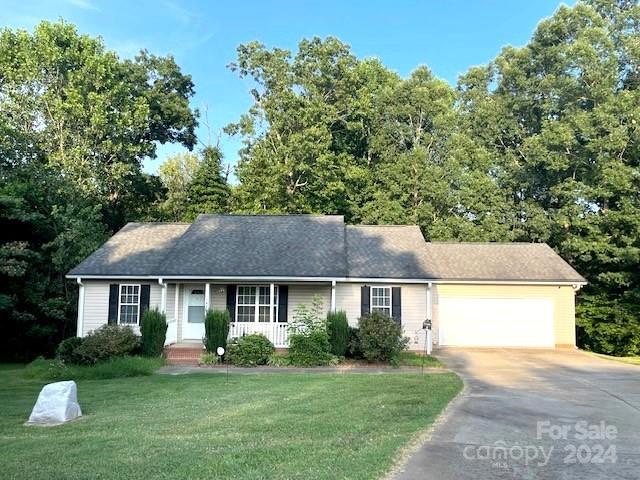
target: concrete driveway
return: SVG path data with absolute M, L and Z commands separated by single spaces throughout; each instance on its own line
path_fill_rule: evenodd
M 442 349 L 434 353 L 465 379 L 465 391 L 456 399 L 434 431 L 431 439 L 412 456 L 396 478 L 401 479 L 554 479 L 640 479 L 640 367 L 603 359 L 578 351 L 490 349 Z

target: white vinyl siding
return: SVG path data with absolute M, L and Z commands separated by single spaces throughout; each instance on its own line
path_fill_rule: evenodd
M 86 335 L 90 332 L 104 325 L 108 324 L 109 300 L 110 285 L 115 284 L 126 283 L 122 282 L 97 280 L 83 280 L 85 299 L 84 304 L 83 327 L 82 336 Z M 126 284 L 150 284 L 150 308 L 160 308 L 161 296 L 161 286 L 156 282 L 143 279 L 137 280 L 127 280 Z M 139 334 L 139 325 L 130 325 L 135 333 Z M 169 309 L 169 303 L 167 303 L 167 309 Z
M 369 287 L 384 287 L 388 288 L 401 287 L 401 323 L 404 334 L 410 341 L 408 349 L 422 351 L 424 348 L 424 340 L 425 336 L 422 325 L 427 316 L 427 305 L 426 296 L 427 288 L 425 284 L 378 285 L 367 283 Z M 336 283 L 336 309 L 346 311 L 349 326 L 357 327 L 361 312 L 361 287 L 366 284 L 356 283 Z
M 330 308 L 331 285 L 326 285 L 314 284 L 310 285 L 294 284 L 289 284 L 288 289 L 288 297 L 287 320 L 288 322 L 292 322 L 294 318 L 296 308 L 300 305 L 311 306 L 314 295 L 319 295 L 322 302 L 322 315 L 326 316 Z

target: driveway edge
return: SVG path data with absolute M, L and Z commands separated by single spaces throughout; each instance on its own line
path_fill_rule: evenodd
M 434 420 L 432 424 L 424 430 L 420 432 L 402 448 L 397 452 L 397 457 L 393 464 L 383 478 L 385 480 L 394 480 L 399 475 L 404 472 L 404 468 L 410 460 L 425 444 L 431 440 L 434 432 L 449 419 L 455 409 L 462 403 L 464 399 L 468 398 L 470 389 L 466 380 L 464 377 L 456 373 L 463 383 L 463 388 L 447 405 Z

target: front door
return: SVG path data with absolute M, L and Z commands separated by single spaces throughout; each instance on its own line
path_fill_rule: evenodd
M 183 339 L 192 340 L 202 340 L 205 335 L 204 319 L 205 315 L 205 294 L 204 285 L 185 285 L 185 306 L 183 326 Z

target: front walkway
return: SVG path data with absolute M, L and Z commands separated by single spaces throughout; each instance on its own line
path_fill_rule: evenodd
M 215 366 L 207 366 L 169 365 L 160 368 L 156 373 L 171 375 L 177 375 L 198 373 L 213 374 L 224 374 L 228 371 L 231 374 L 266 374 L 273 373 L 277 374 L 302 373 L 343 373 L 384 374 L 412 373 L 410 374 L 429 373 L 445 373 L 451 371 L 445 368 L 439 367 L 403 367 L 381 366 L 380 365 L 370 366 L 341 365 L 329 367 L 282 367 L 260 366 L 255 367 Z

